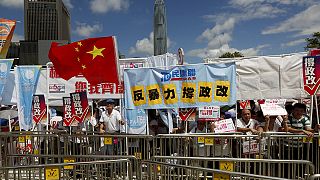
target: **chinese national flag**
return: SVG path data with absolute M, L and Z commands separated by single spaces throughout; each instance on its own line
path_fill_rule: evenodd
M 59 46 L 58 43 L 52 43 L 49 53 L 49 58 L 52 62 L 54 66 L 56 71 L 60 77 L 67 80 L 82 73 L 90 84 L 95 85 L 101 83 L 119 83 L 118 71 L 119 69 L 118 64 L 118 60 L 115 37 L 102 37 L 100 38 L 91 38 L 72 43 L 67 45 Z

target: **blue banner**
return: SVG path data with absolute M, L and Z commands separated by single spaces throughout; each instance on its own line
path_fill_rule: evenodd
M 2 95 L 4 90 L 4 86 L 6 85 L 8 74 L 9 73 L 14 60 L 12 59 L 0 59 L 0 103 L 2 100 Z
M 164 69 L 154 68 L 124 69 L 125 101 L 126 109 L 150 109 L 181 108 L 212 106 L 232 105 L 236 103 L 236 67 L 235 63 L 228 63 L 224 64 L 203 64 L 179 66 L 173 67 L 167 70 Z
M 146 134 L 146 125 L 148 118 L 146 111 L 142 109 L 136 109 L 132 110 L 126 110 L 127 123 L 128 131 L 129 134 Z
M 20 129 L 29 130 L 31 129 L 33 124 L 32 117 L 32 102 L 33 96 L 35 92 L 37 83 L 39 78 L 39 74 L 41 66 L 17 66 L 15 69 L 16 76 L 15 77 L 15 81 L 17 92 L 17 97 L 18 115 L 19 119 Z

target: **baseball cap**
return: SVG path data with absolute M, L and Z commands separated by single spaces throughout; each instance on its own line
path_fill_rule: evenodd
M 114 104 L 116 102 L 112 99 L 107 99 L 106 102 L 108 104 Z

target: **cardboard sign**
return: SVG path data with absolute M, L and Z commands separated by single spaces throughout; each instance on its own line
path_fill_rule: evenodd
M 196 115 L 196 108 L 179 108 L 179 115 L 182 121 L 195 121 Z
M 261 151 L 263 151 L 265 149 L 266 141 L 265 139 L 261 139 L 260 144 L 262 145 L 259 145 L 259 142 L 255 141 L 257 140 L 245 141 L 243 143 L 243 154 L 255 154 L 259 153 L 260 147 L 262 148 Z
M 232 120 L 233 119 L 223 119 L 225 120 L 216 121 L 215 124 L 215 130 L 214 128 L 215 133 L 220 133 L 231 132 L 235 132 L 235 126 Z
M 318 89 L 320 84 L 320 71 L 319 66 L 320 60 L 320 56 L 305 56 L 307 57 L 303 57 L 303 65 L 302 63 L 303 72 L 304 90 L 310 95 L 314 95 Z
M 262 110 L 264 115 L 275 116 L 282 115 L 286 115 L 288 114 L 284 107 L 282 105 L 276 104 L 261 104 L 261 110 Z
M 221 119 L 220 118 L 220 107 L 218 106 L 206 106 L 204 107 L 200 107 L 199 110 L 199 120 L 213 121 Z
M 40 121 L 43 125 L 44 124 L 47 122 L 47 117 L 46 108 L 45 99 L 44 95 L 33 95 L 32 108 L 32 114 L 33 120 L 37 125 Z

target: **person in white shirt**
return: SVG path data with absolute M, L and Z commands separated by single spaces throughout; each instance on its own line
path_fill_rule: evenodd
M 246 133 L 247 135 L 258 134 L 261 132 L 263 132 L 263 128 L 261 127 L 259 122 L 257 120 L 251 119 L 251 113 L 249 109 L 243 109 L 241 112 L 241 117 L 239 120 L 238 118 L 236 123 L 237 129 L 237 131 L 240 132 Z
M 105 102 L 107 102 L 107 107 L 106 111 L 103 112 L 100 119 L 100 122 L 103 123 L 100 127 L 100 132 L 113 133 L 120 133 L 120 125 L 124 125 L 125 124 L 120 115 L 119 111 L 115 110 L 114 107 L 114 101 L 113 99 L 109 99 Z

